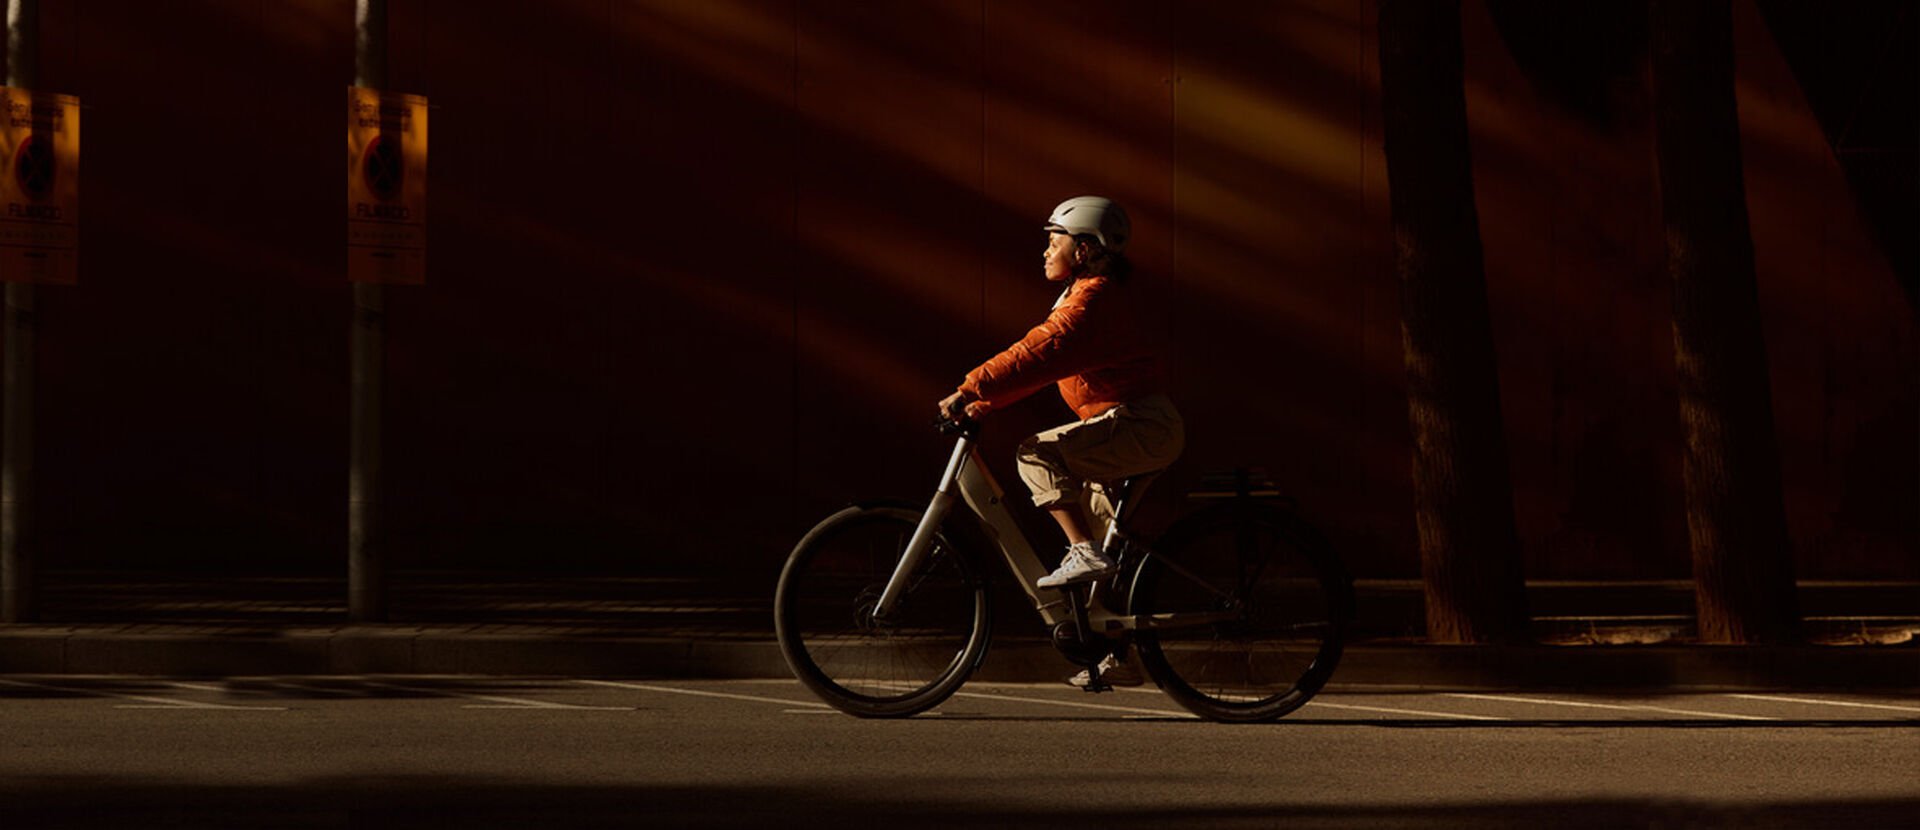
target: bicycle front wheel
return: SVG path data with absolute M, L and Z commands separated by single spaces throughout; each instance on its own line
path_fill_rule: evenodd
M 883 621 L 875 618 L 874 609 L 922 516 L 907 509 L 851 507 L 823 520 L 798 543 L 782 572 L 775 600 L 775 630 L 786 662 L 802 683 L 835 708 L 862 717 L 904 717 L 928 710 L 945 699 L 965 681 L 984 655 L 989 639 L 990 600 L 987 585 L 970 560 L 945 531 L 938 534 L 917 572 L 910 575 L 895 609 Z
M 1352 605 L 1351 582 L 1320 534 L 1291 514 L 1262 504 L 1226 504 L 1177 523 L 1143 563 L 1131 590 L 1130 613 L 1168 615 L 1165 627 L 1142 627 L 1135 635 L 1141 663 L 1164 691 L 1187 710 L 1214 720 L 1238 722 L 1274 720 L 1306 703 L 1327 681 L 1339 660 Z

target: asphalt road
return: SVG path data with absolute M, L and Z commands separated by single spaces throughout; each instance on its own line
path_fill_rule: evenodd
M 1192 720 L 1151 689 L 1091 695 L 1063 686 L 970 685 L 932 714 L 905 721 L 863 721 L 827 710 L 792 681 L 636 682 L 583 679 L 285 678 L 200 681 L 0 676 L 0 828 L 50 827 L 924 827 L 928 826 L 1275 827 L 1920 827 L 1920 699 L 1808 692 L 1585 697 L 1552 692 L 1327 694 L 1277 724 L 1234 727 Z

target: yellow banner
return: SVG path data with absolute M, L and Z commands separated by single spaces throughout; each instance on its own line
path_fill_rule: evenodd
M 79 100 L 75 97 L 2 87 L 8 112 L 0 123 L 0 153 L 4 153 L 4 168 L 0 168 L 0 281 L 69 284 L 77 283 L 78 196 L 80 123 Z
M 348 273 L 351 282 L 418 284 L 425 282 L 428 102 L 421 96 L 350 87 L 348 93 L 348 175 L 347 179 Z

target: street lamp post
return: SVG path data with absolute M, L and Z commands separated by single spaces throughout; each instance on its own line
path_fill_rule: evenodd
M 34 564 L 33 507 L 33 423 L 35 348 L 35 286 L 30 282 L 8 282 L 5 289 L 4 340 L 4 424 L 0 433 L 0 623 L 30 622 L 37 618 Z M 32 90 L 37 82 L 39 5 L 37 0 L 8 0 L 6 19 L 6 86 Z
M 348 564 L 349 572 L 349 617 L 354 622 L 383 621 L 387 615 L 384 567 L 384 538 L 381 520 L 382 414 L 386 318 L 384 308 L 384 286 L 376 282 L 353 283 L 354 311 L 351 340 L 351 371 Z M 385 0 L 356 0 L 356 87 L 382 90 L 387 82 L 387 41 L 388 5 Z

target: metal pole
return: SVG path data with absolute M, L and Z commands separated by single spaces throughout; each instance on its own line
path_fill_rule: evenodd
M 6 284 L 5 312 L 4 421 L 0 437 L 0 623 L 30 622 L 37 619 L 35 588 L 33 520 L 33 417 L 36 315 L 34 284 L 21 282 Z M 5 78 L 7 87 L 33 89 L 37 82 L 37 49 L 39 14 L 37 0 L 8 0 L 6 23 L 8 52 Z
M 385 319 L 383 286 L 376 283 L 354 283 L 354 315 L 351 338 L 351 439 L 349 479 L 349 617 L 354 622 L 376 622 L 387 617 L 381 516 L 382 418 Z M 356 86 L 382 90 L 387 82 L 387 4 L 385 0 L 356 0 Z

